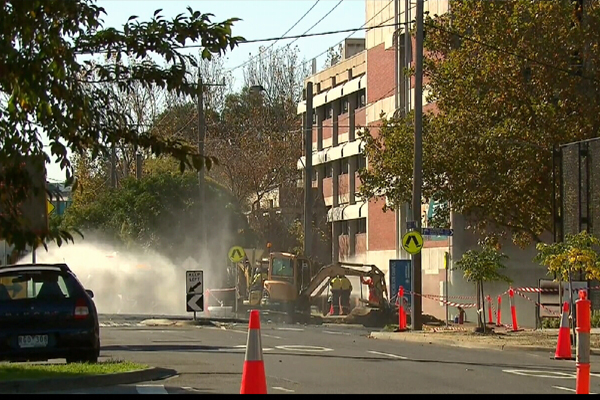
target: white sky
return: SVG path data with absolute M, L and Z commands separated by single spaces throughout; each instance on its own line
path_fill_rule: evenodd
M 137 15 L 141 21 L 148 20 L 156 9 L 163 9 L 162 14 L 166 17 L 173 17 L 180 13 L 185 13 L 188 6 L 197 11 L 214 14 L 213 21 L 219 21 L 234 17 L 241 18 L 234 26 L 233 35 L 242 36 L 248 40 L 279 37 L 297 22 L 300 18 L 316 2 L 312 0 L 229 1 L 191 0 L 186 1 L 174 0 L 98 0 L 97 4 L 105 9 L 107 14 L 104 18 L 105 26 L 119 28 L 132 15 Z M 356 28 L 361 27 L 365 21 L 365 0 L 344 0 L 335 10 L 308 33 L 315 33 Z M 309 60 L 343 40 L 349 33 L 302 38 L 294 42 L 293 46 L 298 46 L 302 58 Z M 303 34 L 337 4 L 339 0 L 321 0 L 312 10 L 287 36 Z M 229 53 L 226 59 L 226 68 L 233 68 L 245 62 L 251 54 L 256 54 L 260 46 L 268 45 L 272 42 L 242 44 Z M 64 181 L 64 173 L 57 164 L 48 165 L 48 181 Z M 233 72 L 235 90 L 241 89 L 242 67 Z M 327 56 L 323 55 L 317 59 L 317 68 L 321 69 Z M 285 46 L 293 40 L 281 40 L 276 43 L 276 48 Z M 364 37 L 364 31 L 358 31 L 351 37 Z M 190 52 L 197 51 L 190 48 Z

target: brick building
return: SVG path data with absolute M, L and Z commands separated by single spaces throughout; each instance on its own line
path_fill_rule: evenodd
M 402 71 L 408 67 L 413 67 L 414 38 L 391 26 L 368 30 L 361 48 L 357 39 L 345 42 L 342 60 L 332 67 L 308 77 L 306 82 L 313 82 L 313 186 L 321 196 L 322 211 L 315 207 L 315 213 L 325 215 L 332 235 L 332 258 L 372 263 L 387 273 L 390 259 L 410 259 L 401 246 L 400 239 L 406 231 L 406 222 L 413 219 L 407 204 L 396 212 L 382 212 L 383 200 L 379 201 L 361 199 L 357 193 L 360 183 L 356 171 L 368 164 L 356 133 L 361 127 L 368 126 L 371 134 L 377 135 L 381 113 L 388 117 L 394 114 L 402 114 L 412 110 L 414 97 L 414 79 L 404 77 Z M 452 212 L 451 224 L 454 229 L 454 237 L 426 237 L 422 254 L 422 276 L 423 294 L 444 295 L 447 287 L 448 296 L 474 296 L 474 283 L 464 281 L 461 271 L 444 270 L 444 256 L 448 251 L 451 261 L 460 259 L 465 251 L 477 247 L 478 236 L 465 229 L 465 218 Z M 415 10 L 414 2 L 405 13 L 405 6 L 412 2 L 401 0 L 365 0 L 367 27 L 393 24 L 414 28 Z M 508 240 L 503 243 L 503 252 L 509 256 L 506 273 L 513 279 L 513 286 L 537 286 L 539 279 L 545 277 L 545 270 L 533 262 L 534 248 L 520 250 Z M 522 298 L 516 298 L 520 325 L 535 327 L 537 311 L 534 304 Z M 449 12 L 450 0 L 426 0 L 423 10 L 431 16 L 440 15 Z M 446 312 L 443 303 L 434 300 L 423 299 L 423 312 L 444 320 Z M 494 297 L 508 289 L 504 283 L 487 284 L 486 292 Z M 423 98 L 424 112 L 436 112 L 436 105 L 427 102 L 427 80 L 425 76 Z M 422 204 L 422 226 L 426 227 L 431 204 Z M 476 320 L 475 308 L 467 311 L 468 320 Z M 298 104 L 298 114 L 305 114 L 305 101 Z M 508 302 L 505 298 L 503 316 L 509 316 Z M 304 158 L 298 161 L 298 169 L 303 170 Z M 450 318 L 458 312 L 450 307 Z M 475 300 L 460 300 L 469 303 Z
M 404 68 L 412 64 L 410 57 L 415 42 L 409 37 L 405 38 L 404 34 L 396 35 L 394 26 L 367 30 L 365 39 L 347 39 L 343 46 L 342 59 L 332 67 L 308 77 L 306 82 L 313 82 L 313 186 L 321 198 L 316 204 L 323 204 L 322 210 L 315 209 L 316 213 L 326 213 L 328 225 L 332 236 L 332 258 L 372 263 L 387 273 L 390 259 L 410 258 L 401 247 L 399 239 L 405 231 L 408 206 L 397 212 L 383 212 L 384 200 L 375 201 L 361 198 L 358 193 L 360 182 L 357 171 L 368 163 L 363 153 L 362 143 L 357 138 L 357 131 L 363 127 L 368 126 L 372 134 L 376 135 L 382 112 L 388 117 L 395 112 L 405 112 L 411 109 L 411 99 L 414 95 L 412 84 L 402 73 Z M 423 255 L 423 289 L 425 293 L 440 293 L 443 289 L 443 254 L 450 249 L 448 240 L 435 240 L 427 238 Z M 414 9 L 405 15 L 403 1 L 365 1 L 367 27 L 371 27 L 414 19 Z M 430 0 L 425 3 L 425 11 L 438 15 L 448 8 L 446 0 Z M 436 301 L 430 308 L 424 301 L 424 312 L 439 316 L 443 310 Z M 298 114 L 306 113 L 306 101 L 298 104 Z M 304 162 L 304 156 L 298 162 L 298 169 L 303 170 Z M 426 214 L 428 208 L 425 204 L 422 211 Z M 432 110 L 433 105 L 427 105 L 426 110 Z

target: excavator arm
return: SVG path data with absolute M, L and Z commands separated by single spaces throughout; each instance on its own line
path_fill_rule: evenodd
M 339 262 L 322 267 L 305 289 L 301 291 L 299 298 L 306 302 L 310 302 L 311 298 L 319 296 L 323 293 L 327 286 L 322 284 L 327 280 L 338 275 L 366 277 L 371 278 L 374 282 L 378 281 L 383 290 L 383 300 L 388 301 L 387 292 L 387 288 L 385 282 L 385 274 L 378 268 L 374 265 L 344 262 Z

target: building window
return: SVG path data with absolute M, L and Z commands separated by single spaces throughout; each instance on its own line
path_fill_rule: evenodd
M 349 162 L 348 158 L 346 158 L 338 160 L 340 169 L 340 174 L 343 175 L 348 173 L 349 169 Z
M 312 168 L 312 181 L 316 181 L 317 179 L 317 168 Z
M 348 113 L 349 109 L 349 101 L 347 97 L 344 97 L 342 100 L 342 113 Z
M 313 110 L 312 119 L 312 124 L 315 125 L 317 124 L 317 115 L 316 110 Z
M 325 105 L 325 118 L 328 119 L 332 118 L 333 116 L 333 108 L 331 103 L 329 103 Z
M 358 92 L 358 107 L 365 107 L 366 105 L 366 95 L 365 90 L 360 90 L 362 91 Z
M 344 220 L 340 222 L 340 235 L 348 235 L 349 233 L 349 226 L 348 221 Z
M 325 177 L 327 178 L 331 178 L 333 175 L 333 163 L 327 163 L 325 166 Z
M 366 161 L 366 157 L 363 155 L 359 155 L 358 157 L 357 170 L 366 169 L 366 165 L 367 165 Z
M 361 218 L 357 220 L 357 234 L 362 234 L 366 233 L 367 224 L 366 221 L 367 221 L 366 218 Z

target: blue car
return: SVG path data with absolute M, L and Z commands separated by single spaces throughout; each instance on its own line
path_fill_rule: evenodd
M 96 307 L 93 300 L 93 292 L 85 289 L 66 264 L 21 264 L 0 267 L 0 361 L 45 361 L 52 359 L 64 358 L 68 362 L 97 362 L 100 350 L 99 322 Z

